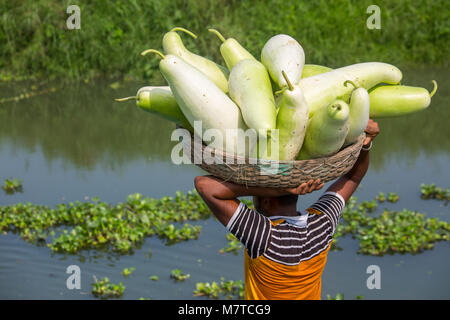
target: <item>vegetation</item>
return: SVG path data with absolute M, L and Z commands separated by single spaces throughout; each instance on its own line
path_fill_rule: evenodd
M 334 297 L 329 294 L 325 295 L 327 296 L 327 300 L 344 300 L 344 294 L 342 293 L 337 293 Z M 355 298 L 358 300 L 364 299 L 363 298 L 363 296 L 361 295 L 359 295 Z
M 138 109 L 134 103 L 114 103 L 113 98 L 135 94 L 137 88 L 146 84 L 145 82 L 127 83 L 117 90 L 111 89 L 108 81 L 97 81 L 93 84 L 79 83 L 64 87 L 55 93 L 32 98 L 25 101 L 7 103 L 0 105 L 0 144 L 13 145 L 15 149 L 27 151 L 31 153 L 38 149 L 42 154 L 48 166 L 57 161 L 62 161 L 67 165 L 82 169 L 92 170 L 98 168 L 118 170 L 131 161 L 137 160 L 149 162 L 157 160 L 170 161 L 171 148 L 177 143 L 170 141 L 171 132 L 175 128 L 174 124 Z M 450 135 L 450 128 L 445 120 L 450 117 L 450 108 L 446 108 L 450 95 L 450 88 L 444 70 L 430 69 L 424 70 L 419 68 L 415 70 L 403 70 L 407 83 L 427 87 L 431 85 L 430 79 L 434 78 L 440 83 L 439 91 L 434 97 L 430 108 L 422 112 L 403 117 L 388 119 L 380 119 L 379 124 L 382 132 L 377 138 L 371 158 L 371 171 L 385 172 L 392 161 L 405 165 L 413 164 L 425 156 L 431 157 L 450 154 L 450 139 L 441 138 Z M 0 96 L 20 95 L 23 89 L 19 85 L 3 84 L 0 88 Z M 49 86 L 59 85 L 52 82 Z M 75 136 L 77 143 L 72 143 Z M 421 127 L 420 134 L 416 132 Z M 403 160 L 408 158 L 408 164 Z
M 126 203 L 119 203 L 113 206 L 94 198 L 92 202 L 60 204 L 53 208 L 35 205 L 31 203 L 0 207 L 0 231 L 6 232 L 10 231 L 19 233 L 24 240 L 32 243 L 48 241 L 47 245 L 53 252 L 76 253 L 84 249 L 100 249 L 109 250 L 123 254 L 129 253 L 143 242 L 144 238 L 155 235 L 162 239 L 168 244 L 173 244 L 181 241 L 198 238 L 201 227 L 187 224 L 179 225 L 185 221 L 203 219 L 210 216 L 210 211 L 195 191 L 185 194 L 179 192 L 173 197 L 164 197 L 160 199 L 146 198 L 139 194 L 134 194 L 129 196 Z
M 117 298 L 122 296 L 124 292 L 125 288 L 121 281 L 119 284 L 114 284 L 110 282 L 109 278 L 106 277 L 98 281 L 94 275 L 94 281 L 93 286 L 91 291 L 94 296 L 97 297 L 104 299 L 111 298 Z
M 68 1 L 16 1 L 0 0 L 1 13 L 0 18 L 0 63 L 1 75 L 4 80 L 52 76 L 74 78 L 84 78 L 98 75 L 135 77 L 161 82 L 161 76 L 156 72 L 157 58 L 143 59 L 138 54 L 149 47 L 160 48 L 163 34 L 175 26 L 181 26 L 191 30 L 199 36 L 197 40 L 182 36 L 189 49 L 223 64 L 219 51 L 220 41 L 206 30 L 211 27 L 217 28 L 227 37 L 234 37 L 258 59 L 264 42 L 277 33 L 286 33 L 299 40 L 305 50 L 307 62 L 326 65 L 333 67 L 368 60 L 386 61 L 397 65 L 440 64 L 447 65 L 449 29 L 447 15 L 449 2 L 442 0 L 431 1 L 421 0 L 384 1 L 378 4 L 381 11 L 381 30 L 369 30 L 365 24 L 369 16 L 366 11 L 371 1 L 346 0 L 326 1 L 269 0 L 255 3 L 249 0 L 220 0 L 208 1 L 186 0 L 163 1 L 159 0 L 99 2 L 83 0 L 77 2 L 81 12 L 81 30 L 68 30 L 66 26 Z
M 226 299 L 234 299 L 232 298 L 243 299 L 244 297 L 244 286 L 242 280 L 236 281 L 230 280 L 226 281 L 222 276 L 219 283 L 215 282 L 209 283 L 210 282 L 204 283 L 200 282 L 196 284 L 196 288 L 193 292 L 195 296 L 205 296 L 209 298 L 219 299 L 224 295 Z
M 112 206 L 94 198 L 92 202 L 60 204 L 53 208 L 27 203 L 0 207 L 0 232 L 16 232 L 25 240 L 32 243 L 46 243 L 53 252 L 75 253 L 85 249 L 101 249 L 122 254 L 130 253 L 143 242 L 144 238 L 155 235 L 162 239 L 169 245 L 198 237 L 201 227 L 196 225 L 181 224 L 189 219 L 193 221 L 210 217 L 211 213 L 196 191 L 185 193 L 177 192 L 175 197 L 164 197 L 160 199 L 146 198 L 139 194 L 130 195 L 126 202 Z M 416 253 L 433 248 L 436 241 L 450 241 L 450 223 L 434 218 L 426 218 L 424 214 L 404 209 L 400 211 L 384 211 L 378 216 L 368 214 L 377 210 L 377 200 L 364 201 L 357 205 L 357 198 L 353 197 L 348 201 L 343 213 L 343 218 L 334 236 L 336 244 L 339 237 L 350 234 L 359 240 L 361 254 L 382 255 L 386 253 Z M 220 250 L 221 253 L 230 252 L 238 252 L 242 246 L 234 236 L 227 234 L 228 246 Z M 399 196 L 391 192 L 388 196 L 388 201 L 395 202 Z
M 132 252 L 146 237 L 157 235 L 169 244 L 190 239 L 197 239 L 201 227 L 187 224 L 178 225 L 188 220 L 193 221 L 210 217 L 211 213 L 198 194 L 194 191 L 186 194 L 179 192 L 173 197 L 164 197 L 160 199 L 146 198 L 139 194 L 130 195 L 126 202 L 112 206 L 93 198 L 92 202 L 59 204 L 54 209 L 29 203 L 6 206 L 0 206 L 0 232 L 5 233 L 9 231 L 19 233 L 24 240 L 33 243 L 46 243 L 54 252 L 75 253 L 85 249 L 95 249 L 124 254 Z M 343 217 L 334 236 L 333 250 L 337 248 L 337 238 L 349 234 L 359 241 L 359 252 L 364 254 L 379 255 L 390 253 L 416 253 L 433 248 L 437 241 L 450 241 L 450 223 L 434 218 L 426 218 L 424 214 L 404 209 L 400 211 L 385 210 L 377 216 L 376 212 L 378 205 L 386 196 L 380 192 L 376 200 L 357 202 L 357 198 L 353 197 L 348 201 L 343 213 Z M 244 289 L 242 281 L 226 281 L 222 277 L 220 282 L 204 283 L 197 283 L 194 295 L 217 299 L 221 297 L 243 299 Z M 125 288 L 121 281 L 118 285 L 111 283 L 107 277 L 97 281 L 96 277 L 92 290 L 93 295 L 102 299 L 122 297 Z M 425 198 L 439 198 L 444 191 L 434 185 L 422 185 L 422 192 Z M 228 246 L 220 250 L 221 253 L 230 252 L 238 252 L 243 247 L 234 236 L 227 235 Z M 191 275 L 182 273 L 180 269 L 173 269 L 169 277 L 178 282 L 188 279 Z M 122 275 L 127 278 L 136 268 L 123 268 Z M 395 203 L 399 197 L 394 193 L 388 193 L 387 200 Z M 334 297 L 327 295 L 327 299 L 338 300 L 343 299 L 343 295 L 339 294 Z M 154 275 L 148 278 L 156 282 L 160 278 Z M 252 206 L 250 200 L 244 200 L 247 205 Z
M 329 294 L 327 294 L 327 300 L 344 300 L 344 294 L 340 293 L 337 293 L 334 297 Z
M 127 277 L 132 274 L 135 270 L 135 268 L 133 267 L 129 268 L 124 268 L 122 272 L 122 275 L 125 277 Z
M 335 250 L 338 237 L 339 238 L 349 233 L 359 241 L 359 252 L 364 254 L 377 255 L 381 255 L 389 253 L 418 253 L 434 247 L 435 242 L 442 241 L 450 241 L 450 223 L 434 218 L 426 218 L 424 214 L 404 209 L 400 211 L 393 211 L 385 210 L 378 216 L 372 216 L 368 214 L 374 212 L 377 207 L 377 201 L 364 201 L 357 205 L 357 198 L 352 197 L 347 203 L 343 213 L 343 218 L 337 228 L 334 238 Z M 390 202 L 394 202 L 398 200 L 398 196 L 392 193 Z
M 242 248 L 242 244 L 233 234 L 229 233 L 227 233 L 226 236 L 227 242 L 228 240 L 228 244 L 226 247 L 219 250 L 219 253 L 224 253 L 231 252 L 236 255 L 239 253 Z
M 2 188 L 6 194 L 13 194 L 16 192 L 23 192 L 22 180 L 18 180 L 17 178 L 11 179 L 13 178 L 9 179 L 5 179 L 4 184 L 2 187 Z
M 380 217 L 368 219 L 368 224 L 359 230 L 357 236 L 360 246 L 360 251 L 366 254 L 377 255 L 381 255 L 387 253 L 405 253 L 409 252 L 414 253 L 418 253 L 424 250 L 433 248 L 435 242 L 442 241 L 450 241 L 450 224 L 435 218 L 427 218 L 422 214 L 404 209 L 401 211 L 389 211 L 385 210 Z
M 190 278 L 190 274 L 183 274 L 180 269 L 175 269 L 171 271 L 171 273 L 170 277 L 176 281 L 184 281 L 189 278 Z
M 383 192 L 379 192 L 378 196 L 376 196 L 376 200 L 380 203 L 382 203 L 386 201 L 386 198 L 384 193 Z
M 429 185 L 423 184 L 421 186 L 421 198 L 424 199 L 435 199 L 445 201 L 446 206 L 448 202 L 449 200 L 450 202 L 450 189 L 443 189 L 439 187 L 438 187 L 434 184 Z
M 388 193 L 387 200 L 388 202 L 395 203 L 399 200 L 399 196 L 395 193 L 392 192 Z

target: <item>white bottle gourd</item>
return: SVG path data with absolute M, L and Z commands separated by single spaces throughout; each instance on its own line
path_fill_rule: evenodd
M 165 56 L 155 50 L 150 49 L 143 52 L 144 55 L 149 52 L 154 52 L 159 54 L 162 58 L 159 64 L 160 71 L 168 83 L 172 92 L 182 111 L 191 125 L 195 128 L 194 121 L 202 121 L 202 137 L 207 129 L 216 129 L 221 133 L 223 140 L 223 150 L 231 154 L 245 155 L 245 150 L 241 145 L 238 151 L 238 129 L 246 130 L 247 128 L 237 105 L 203 73 L 180 58 L 173 55 L 169 55 Z M 214 141 L 210 146 L 215 148 L 222 149 L 219 141 Z M 229 131 L 226 129 L 235 129 Z

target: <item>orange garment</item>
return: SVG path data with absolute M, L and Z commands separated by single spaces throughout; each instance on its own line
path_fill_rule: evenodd
M 320 300 L 321 292 L 321 276 L 327 260 L 327 255 L 331 244 L 330 242 L 327 249 L 310 259 L 293 266 L 284 265 L 273 261 L 267 258 L 262 255 L 254 259 L 249 256 L 245 249 L 245 299 L 250 300 Z M 283 221 L 272 222 L 273 226 Z

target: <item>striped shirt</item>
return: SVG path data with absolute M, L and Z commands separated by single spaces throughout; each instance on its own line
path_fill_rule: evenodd
M 227 225 L 227 229 L 243 243 L 249 256 L 254 259 L 262 255 L 275 262 L 287 265 L 297 265 L 302 261 L 308 260 L 316 256 L 328 248 L 333 236 L 345 205 L 344 199 L 338 194 L 334 192 L 326 192 L 319 199 L 319 200 L 307 209 L 307 225 L 303 227 L 291 224 L 279 217 L 274 218 L 282 221 L 277 224 L 273 222 L 274 219 L 263 215 L 241 203 L 235 212 Z

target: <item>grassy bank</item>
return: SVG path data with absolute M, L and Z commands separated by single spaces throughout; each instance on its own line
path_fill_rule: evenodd
M 208 27 L 218 28 L 225 36 L 231 36 L 237 39 L 252 53 L 259 58 L 262 46 L 270 37 L 278 33 L 287 33 L 299 40 L 305 50 L 307 63 L 323 64 L 333 67 L 364 61 L 374 60 L 388 62 L 401 66 L 428 65 L 448 65 L 450 28 L 447 16 L 449 5 L 445 0 L 426 1 L 419 0 L 377 1 L 381 11 L 381 30 L 370 30 L 365 26 L 368 15 L 365 10 L 374 1 L 323 1 L 275 0 L 257 1 L 233 0 L 109 1 L 62 1 L 26 0 L 20 1 L 0 0 L 0 73 L 2 79 L 52 76 L 77 79 L 101 75 L 152 79 L 157 82 L 163 81 L 157 71 L 157 57 L 140 57 L 139 52 L 150 47 L 160 50 L 162 35 L 174 26 L 182 26 L 191 30 L 200 37 L 196 40 L 182 36 L 189 49 L 223 63 L 219 51 L 220 42 L 214 35 L 207 32 Z M 66 26 L 68 4 L 77 4 L 81 10 L 81 30 L 68 30 Z

